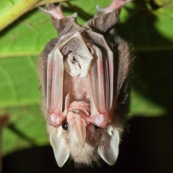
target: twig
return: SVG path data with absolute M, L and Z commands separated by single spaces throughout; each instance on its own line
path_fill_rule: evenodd
M 9 116 L 7 115 L 2 115 L 4 116 L 0 116 L 0 173 L 2 173 L 2 129 L 4 125 L 8 122 Z
M 24 133 L 18 129 L 16 128 L 14 124 L 8 124 L 7 128 L 10 130 L 23 140 L 27 141 L 29 144 L 35 147 L 37 146 L 37 145 L 32 138 L 31 138 Z
M 22 0 L 24 1 L 20 1 L 9 9 L 7 10 L 9 11 L 7 11 L 1 15 L 0 26 L 0 31 L 2 30 L 17 19 L 21 16 L 28 11 L 40 1 L 41 0 L 33 0 L 27 1 L 29 0 Z
M 31 10 L 36 7 L 50 3 L 54 2 L 58 2 L 67 1 L 65 0 L 41 0 L 43 1 L 39 0 L 22 0 L 24 1 L 20 1 L 7 10 L 5 11 L 7 12 L 2 13 L 0 17 L 0 31 L 1 31 L 16 20 L 21 16 L 27 12 Z

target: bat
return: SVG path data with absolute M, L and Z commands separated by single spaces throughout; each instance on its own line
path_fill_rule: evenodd
M 123 131 L 123 125 L 127 114 L 129 110 L 129 94 L 130 90 L 129 83 L 129 73 L 131 65 L 130 61 L 130 50 L 128 45 L 124 40 L 120 38 L 115 30 L 121 8 L 129 1 L 127 0 L 113 0 L 111 4 L 106 8 L 97 7 L 97 14 L 82 26 L 79 26 L 76 22 L 77 14 L 67 17 L 64 16 L 60 5 L 56 6 L 52 4 L 47 5 L 47 9 L 41 10 L 51 15 L 53 25 L 58 32 L 58 37 L 51 40 L 46 46 L 40 57 L 38 69 L 39 69 L 39 77 L 41 82 L 42 100 L 42 110 L 45 117 L 50 140 L 58 166 L 62 167 L 70 157 L 75 163 L 83 165 L 90 165 L 94 162 L 99 163 L 100 159 L 104 160 L 107 164 L 112 165 L 116 162 L 118 156 L 120 139 Z

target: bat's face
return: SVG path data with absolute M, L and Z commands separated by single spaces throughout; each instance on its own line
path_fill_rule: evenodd
M 115 31 L 111 29 L 117 22 L 112 19 L 116 19 L 118 13 L 111 13 L 108 15 L 102 10 L 103 14 L 91 20 L 83 27 L 78 26 L 72 18 L 59 21 L 65 27 L 59 37 L 48 44 L 45 49 L 40 60 L 40 77 L 43 94 L 43 111 L 46 117 L 51 144 L 53 148 L 56 160 L 59 166 L 62 167 L 70 156 L 79 164 L 92 164 L 93 161 L 98 162 L 100 156 L 108 165 L 113 165 L 117 158 L 118 154 L 119 138 L 122 125 L 117 118 L 119 114 L 123 114 L 121 109 L 128 106 L 128 83 L 127 79 L 128 75 L 129 59 L 128 48 L 127 44 L 118 37 L 116 41 L 113 37 Z M 56 19 L 58 8 L 54 11 L 48 12 Z M 62 16 L 62 13 L 57 19 Z M 55 20 L 55 27 L 57 21 Z
M 85 144 L 83 145 L 82 146 L 78 135 L 78 131 L 76 131 L 75 126 L 68 124 L 65 122 L 63 125 L 57 128 L 53 128 L 53 127 L 48 125 L 48 127 L 50 138 L 51 145 L 52 145 L 56 160 L 60 168 L 61 167 L 62 167 L 68 159 L 71 156 L 76 163 L 80 164 L 84 164 L 91 165 L 93 161 L 98 163 L 100 157 L 107 163 L 111 165 L 113 165 L 115 162 L 117 158 L 118 154 L 119 137 L 119 133 L 117 129 L 111 129 L 111 127 L 105 130 L 106 129 L 101 129 L 91 124 L 87 126 L 86 131 L 86 137 Z

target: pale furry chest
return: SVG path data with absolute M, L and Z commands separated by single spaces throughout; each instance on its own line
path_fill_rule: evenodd
M 71 94 L 72 96 L 72 100 L 70 101 L 81 101 L 81 100 L 89 103 L 89 97 L 90 99 L 89 92 L 89 86 L 87 77 L 80 78 L 78 77 L 73 77 L 66 72 L 64 74 L 64 92 L 63 90 L 64 95 L 64 99 L 67 94 Z

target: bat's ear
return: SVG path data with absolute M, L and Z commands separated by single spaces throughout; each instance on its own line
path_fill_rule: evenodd
M 56 160 L 59 167 L 61 167 L 65 164 L 69 157 L 70 153 L 69 149 L 67 145 L 66 139 L 65 139 L 63 134 L 62 133 L 61 129 L 60 128 L 62 127 L 57 128 L 59 129 L 55 129 L 51 130 L 50 135 L 50 142 L 53 148 L 54 153 L 55 157 Z
M 104 137 L 105 137 L 104 141 L 105 142 L 101 144 L 98 148 L 98 152 L 100 156 L 107 164 L 112 165 L 116 162 L 118 156 L 119 150 L 119 133 L 117 129 L 110 129 L 112 130 L 108 132 Z

